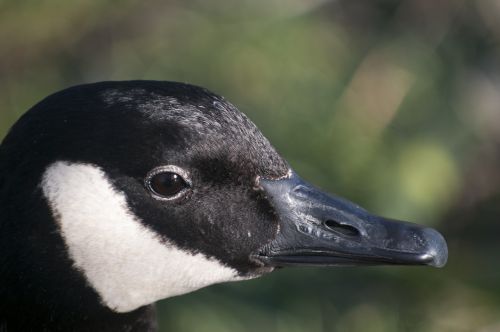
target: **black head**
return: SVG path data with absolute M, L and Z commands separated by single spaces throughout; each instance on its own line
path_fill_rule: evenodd
M 180 247 L 212 256 L 244 273 L 251 271 L 255 266 L 249 259 L 249 254 L 274 237 L 277 230 L 277 221 L 268 202 L 256 188 L 256 177 L 279 178 L 287 174 L 288 166 L 249 119 L 222 98 L 202 88 L 180 83 L 145 81 L 107 82 L 74 87 L 52 95 L 34 107 L 18 122 L 2 145 L 3 158 L 7 159 L 7 172 L 12 181 L 26 181 L 27 172 L 35 182 L 52 162 L 63 161 L 96 165 L 106 173 L 118 190 L 125 191 L 130 208 L 144 221 L 146 226 L 167 237 Z M 173 165 L 189 174 L 190 191 L 179 199 L 165 200 L 155 198 L 144 184 L 149 175 L 167 165 Z M 37 186 L 32 181 L 28 186 L 31 190 Z
M 148 301 L 143 299 L 120 307 L 121 299 L 110 306 L 105 297 L 114 296 L 97 291 L 111 309 L 126 311 L 166 296 L 176 295 L 216 282 L 256 277 L 276 266 L 299 265 L 406 264 L 444 265 L 446 258 L 446 246 L 441 236 L 435 231 L 408 224 L 399 224 L 373 216 L 349 202 L 321 193 L 298 178 L 250 120 L 224 99 L 202 88 L 180 83 L 147 81 L 106 82 L 73 87 L 50 96 L 31 109 L 13 128 L 0 147 L 0 172 L 3 250 L 9 254 L 6 274 L 13 278 L 22 274 L 33 286 L 53 290 L 49 285 L 85 280 L 93 293 L 109 260 L 93 261 L 91 271 L 84 265 L 95 258 L 80 252 L 88 243 L 68 233 L 75 232 L 75 220 L 80 221 L 81 233 L 88 232 L 91 248 L 98 250 L 103 243 L 93 243 L 106 231 L 95 227 L 96 236 L 90 236 L 94 225 L 102 225 L 96 220 L 87 224 L 82 216 L 70 217 L 80 206 L 90 221 L 106 211 L 105 198 L 98 198 L 102 188 L 93 188 L 92 184 L 109 184 L 107 193 L 117 199 L 106 204 L 112 211 L 114 205 L 124 208 L 122 216 L 140 224 L 139 231 L 151 234 L 161 245 L 204 260 L 200 264 L 215 262 L 225 270 L 216 271 L 199 283 L 185 272 L 190 286 L 176 284 L 180 289 L 163 289 Z M 115 260 L 124 264 L 136 253 L 132 251 L 124 255 L 117 251 Z M 55 271 L 62 276 L 61 266 L 76 271 L 69 277 L 53 277 Z M 123 238 L 117 247 L 129 240 L 132 247 L 135 240 Z M 174 278 L 175 271 L 167 271 L 165 278 Z M 87 194 L 93 198 L 91 207 L 87 206 Z M 19 257 L 30 258 L 18 265 Z M 122 236 L 122 229 L 117 229 L 116 236 Z
M 89 203 L 82 191 L 92 197 L 98 196 L 98 184 L 92 184 L 88 174 L 71 181 L 71 173 L 65 173 L 57 188 L 46 179 L 49 170 L 59 174 L 75 166 L 90 167 L 101 172 L 116 194 L 124 195 L 127 213 L 164 243 L 190 255 L 200 255 L 230 269 L 231 275 L 218 276 L 221 271 L 208 271 L 202 282 L 188 280 L 189 286 L 176 285 L 179 289 L 158 291 L 157 295 L 136 301 L 109 304 L 114 310 L 127 311 L 162 297 L 179 294 L 216 282 L 254 277 L 270 270 L 251 256 L 278 233 L 278 219 L 271 205 L 257 185 L 257 178 L 277 179 L 287 175 L 288 166 L 251 122 L 224 99 L 202 88 L 180 83 L 145 81 L 126 82 L 106 82 L 73 87 L 50 96 L 35 106 L 18 121 L 2 144 L 0 151 L 0 182 L 2 186 L 0 201 L 2 212 L 1 226 L 5 237 L 3 252 L 9 252 L 9 274 L 21 288 L 28 284 L 54 292 L 49 285 L 90 283 L 91 289 L 96 288 L 85 269 L 72 252 L 74 242 L 68 236 L 58 204 L 78 206 L 66 214 L 86 214 L 86 219 L 79 225 L 92 225 L 92 219 L 104 214 L 113 214 L 113 206 Z M 120 248 L 101 248 L 98 239 L 100 228 L 90 229 L 88 246 L 118 252 Z M 124 255 L 116 254 L 116 261 L 130 260 L 142 254 L 131 249 Z M 54 192 L 66 191 L 56 204 L 46 191 L 51 187 Z M 126 243 L 128 234 L 119 234 L 119 229 L 108 235 Z M 175 271 L 166 271 L 165 280 L 172 278 Z M 86 232 L 81 226 L 77 232 Z M 76 221 L 78 216 L 69 216 Z

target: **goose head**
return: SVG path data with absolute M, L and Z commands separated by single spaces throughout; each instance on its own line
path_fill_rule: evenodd
M 6 290 L 2 293 L 26 302 L 54 303 L 56 297 L 64 307 L 85 307 L 95 300 L 106 309 L 118 313 L 126 313 L 161 299 L 187 293 L 215 283 L 255 278 L 281 267 L 307 265 L 318 266 L 369 265 L 426 265 L 442 267 L 447 261 L 447 248 L 443 237 L 435 230 L 413 224 L 379 217 L 344 199 L 321 191 L 299 177 L 249 119 L 226 100 L 202 88 L 180 83 L 149 81 L 95 83 L 69 88 L 48 97 L 28 111 L 13 127 L 0 148 L 0 196 L 3 263 L 3 278 L 18 288 L 29 285 L 24 295 Z

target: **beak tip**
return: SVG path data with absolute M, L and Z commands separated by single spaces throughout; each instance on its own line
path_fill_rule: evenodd
M 446 241 L 442 235 L 437 231 L 431 228 L 426 228 L 424 231 L 427 240 L 428 248 L 429 261 L 428 265 L 439 268 L 441 268 L 445 266 L 447 262 L 448 258 L 448 249 Z

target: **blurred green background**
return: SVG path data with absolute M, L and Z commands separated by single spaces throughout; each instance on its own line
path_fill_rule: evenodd
M 375 213 L 434 226 L 446 235 L 450 249 L 450 262 L 444 269 L 391 267 L 327 269 L 284 269 L 258 280 L 214 286 L 188 295 L 163 301 L 158 305 L 161 331 L 313 331 L 500 331 L 500 0 L 404 0 L 337 1 L 319 0 L 169 1 L 61 1 L 0 1 L 0 139 L 21 114 L 46 95 L 71 85 L 104 80 L 149 79 L 183 81 L 203 86 L 225 96 L 252 119 L 300 175 L 319 186 L 357 202 Z

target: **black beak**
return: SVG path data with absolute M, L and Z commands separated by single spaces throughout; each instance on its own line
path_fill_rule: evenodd
M 255 257 L 266 265 L 280 267 L 288 266 L 377 265 L 387 264 L 396 265 L 428 265 L 440 268 L 446 264 L 448 254 L 447 245 L 441 234 L 433 229 L 405 222 L 391 220 L 372 215 L 360 207 L 346 200 L 324 193 L 305 182 L 293 172 L 289 178 L 276 180 L 261 179 L 260 184 L 277 212 L 280 222 L 279 232 L 274 240 L 259 251 Z

